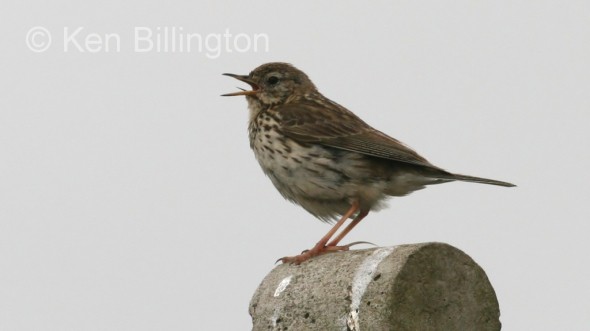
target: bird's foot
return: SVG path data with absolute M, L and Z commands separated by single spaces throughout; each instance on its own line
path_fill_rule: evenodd
M 289 256 L 281 258 L 276 261 L 278 264 L 278 262 L 294 264 L 298 265 L 314 257 L 328 253 L 332 252 L 345 251 L 349 250 L 349 247 L 356 244 L 358 244 L 361 242 L 358 242 L 343 246 L 333 246 L 317 245 L 310 249 L 304 251 L 300 254 L 295 256 Z
M 378 246 L 375 244 L 370 242 L 364 241 L 355 241 L 357 242 L 353 242 L 341 247 L 345 247 L 349 248 L 356 245 L 362 244 L 366 244 L 374 246 Z
M 348 251 L 352 246 L 362 244 L 367 244 L 371 245 L 376 246 L 376 245 L 370 242 L 362 241 L 356 241 L 346 245 L 338 246 L 329 246 L 317 245 L 312 248 L 313 249 L 305 250 L 300 254 L 295 256 L 289 256 L 278 259 L 275 263 L 281 262 L 284 263 L 288 263 L 298 265 L 316 256 L 317 256 L 332 252 L 344 251 Z

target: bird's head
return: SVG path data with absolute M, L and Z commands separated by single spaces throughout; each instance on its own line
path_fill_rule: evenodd
M 316 88 L 307 75 L 290 64 L 277 62 L 264 64 L 256 68 L 248 75 L 240 75 L 225 73 L 224 75 L 229 76 L 244 82 L 251 86 L 252 90 L 243 90 L 233 93 L 223 94 L 223 96 L 236 96 L 243 95 L 249 98 L 255 98 L 259 102 L 266 105 L 287 103 L 295 97 L 305 95 L 306 93 L 315 92 Z

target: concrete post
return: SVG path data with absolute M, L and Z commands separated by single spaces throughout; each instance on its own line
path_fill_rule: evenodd
M 281 264 L 276 267 L 266 276 L 256 291 L 250 303 L 250 314 L 253 320 L 253 330 L 336 330 L 340 331 L 381 330 L 457 330 L 464 331 L 501 330 L 499 307 L 495 293 L 485 273 L 471 258 L 461 251 L 445 243 L 424 243 L 332 253 L 314 258 L 300 265 Z

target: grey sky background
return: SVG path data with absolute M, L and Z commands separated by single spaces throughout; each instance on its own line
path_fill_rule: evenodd
M 301 209 L 283 200 L 262 172 L 249 149 L 246 131 L 247 115 L 245 99 L 219 97 L 243 85 L 220 73 L 245 73 L 270 60 L 290 62 L 306 72 L 325 95 L 350 109 L 375 127 L 407 143 L 432 162 L 450 171 L 514 182 L 520 186 L 511 189 L 464 183 L 441 184 L 390 202 L 390 208 L 371 215 L 348 236 L 347 241 L 367 240 L 384 246 L 440 240 L 462 249 L 484 268 L 498 296 L 504 330 L 587 330 L 590 325 L 589 208 L 590 3 L 586 1 L 510 1 L 435 1 L 327 2 L 228 1 L 190 2 L 103 1 L 94 5 L 75 2 L 16 1 L 1 4 L 0 104 L 0 330 L 248 330 L 251 326 L 247 310 L 251 295 L 278 257 L 295 254 L 315 243 L 330 228 Z M 266 34 L 269 38 L 269 52 L 222 50 L 215 59 L 205 50 L 181 53 L 134 52 L 133 27 L 167 27 L 202 34 Z M 63 49 L 63 27 L 84 27 L 78 40 L 91 33 L 121 35 L 120 51 L 89 53 Z M 43 53 L 31 52 L 25 41 L 28 30 L 43 25 L 52 35 L 52 45 Z

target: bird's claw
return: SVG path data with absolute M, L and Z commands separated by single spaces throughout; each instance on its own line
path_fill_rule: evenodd
M 275 263 L 275 264 L 279 262 L 293 264 L 298 265 L 314 257 L 328 253 L 342 251 L 348 251 L 351 246 L 359 244 L 373 244 L 368 242 L 362 241 L 357 241 L 347 245 L 339 246 L 316 246 L 311 249 L 305 250 L 300 254 L 295 256 L 290 256 L 279 258 Z
M 315 254 L 309 253 L 312 251 L 310 250 L 306 250 L 301 253 L 301 254 L 294 256 L 288 256 L 280 258 L 275 262 L 275 264 L 279 262 L 279 261 L 283 263 L 284 264 L 288 263 L 298 265 L 307 260 L 313 257 L 321 254 L 322 253 Z
M 342 247 L 347 247 L 349 248 L 356 245 L 362 244 L 366 244 L 371 245 L 376 247 L 377 245 L 373 243 L 365 241 L 357 241 L 348 244 Z

